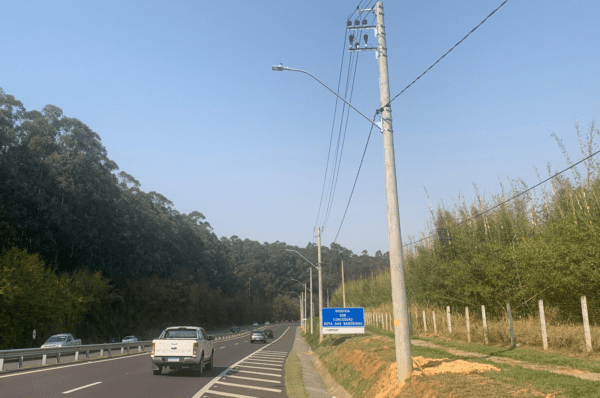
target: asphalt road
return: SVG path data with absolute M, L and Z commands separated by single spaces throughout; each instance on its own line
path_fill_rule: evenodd
M 274 339 L 270 339 L 268 344 L 250 344 L 250 335 L 234 339 L 214 342 L 215 352 L 214 368 L 210 371 L 205 371 L 201 377 L 186 369 L 170 371 L 164 368 L 162 375 L 153 375 L 149 353 L 67 365 L 57 367 L 0 375 L 0 395 L 4 398 L 12 397 L 43 398 L 71 398 L 94 397 L 102 398 L 137 397 L 180 397 L 185 398 L 234 397 L 243 398 L 247 397 L 274 398 L 287 397 L 285 390 L 284 363 L 293 346 L 297 325 L 270 325 L 270 329 L 274 330 Z

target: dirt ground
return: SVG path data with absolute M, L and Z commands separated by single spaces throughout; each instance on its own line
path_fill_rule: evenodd
M 413 358 L 413 363 L 418 370 L 413 371 L 411 378 L 416 379 L 420 377 L 443 373 L 457 373 L 462 374 L 477 373 L 481 373 L 489 371 L 499 371 L 501 370 L 492 365 L 476 363 L 472 363 L 461 360 L 437 359 L 425 358 L 420 356 Z M 397 364 L 393 363 L 389 365 L 369 392 L 369 398 L 392 398 L 400 395 L 406 383 L 399 383 L 397 373 Z

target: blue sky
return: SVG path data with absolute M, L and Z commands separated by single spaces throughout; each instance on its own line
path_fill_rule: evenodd
M 344 44 L 346 20 L 360 0 L 288 1 L 104 1 L 100 2 L 8 0 L 0 12 L 0 86 L 31 110 L 51 104 L 61 107 L 67 116 L 78 118 L 100 135 L 109 155 L 123 170 L 137 178 L 145 191 L 157 191 L 173 201 L 177 210 L 186 213 L 196 210 L 204 214 L 218 236 L 237 236 L 263 242 L 279 241 L 302 247 L 315 240 L 312 227 L 323 224 L 317 221 L 336 98 L 307 75 L 270 70 L 277 63 L 311 72 L 331 87 L 337 87 Z M 579 159 L 575 122 L 585 131 L 592 121 L 600 122 L 600 2 L 593 0 L 511 0 L 393 104 L 394 131 L 403 242 L 428 231 L 429 205 L 424 186 L 434 207 L 443 202 L 449 206 L 461 193 L 469 202 L 475 193 L 473 183 L 488 197 L 500 192 L 500 182 L 520 177 L 530 186 L 538 182 L 534 167 L 545 177 L 548 162 L 555 171 L 567 165 L 551 134 L 562 137 L 573 160 Z M 384 1 L 392 96 L 399 92 L 502 2 L 497 0 L 464 0 L 456 1 Z M 336 242 L 356 252 L 388 251 L 384 176 L 381 133 L 373 133 L 349 211 Z M 322 243 L 329 246 L 337 233 L 369 131 L 369 123 L 351 112 L 336 189 Z M 359 56 L 352 103 L 370 117 L 379 105 L 377 65 L 374 53 L 362 52 Z

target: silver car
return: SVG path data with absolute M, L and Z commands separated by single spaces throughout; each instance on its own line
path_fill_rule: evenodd
M 267 343 L 267 337 L 264 331 L 262 330 L 253 330 L 252 333 L 250 342 L 252 343 L 256 342 L 261 341 L 264 343 Z
M 125 343 L 137 342 L 139 341 L 137 337 L 133 336 L 125 336 L 127 337 L 123 338 L 122 342 Z

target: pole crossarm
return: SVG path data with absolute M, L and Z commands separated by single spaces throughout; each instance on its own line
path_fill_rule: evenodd
M 353 109 L 357 112 L 372 124 L 380 130 L 382 128 L 376 123 L 355 107 L 349 102 L 344 98 L 338 94 L 319 79 L 315 76 L 309 72 L 303 70 L 286 67 L 282 65 L 274 65 L 271 70 L 278 71 L 282 71 L 284 70 L 300 72 L 309 75 L 335 95 Z
M 318 267 L 316 266 L 302 255 L 302 254 L 295 250 L 287 249 L 285 250 L 297 253 L 299 255 L 311 265 L 315 268 L 318 269 Z M 301 281 L 300 283 L 302 283 Z

